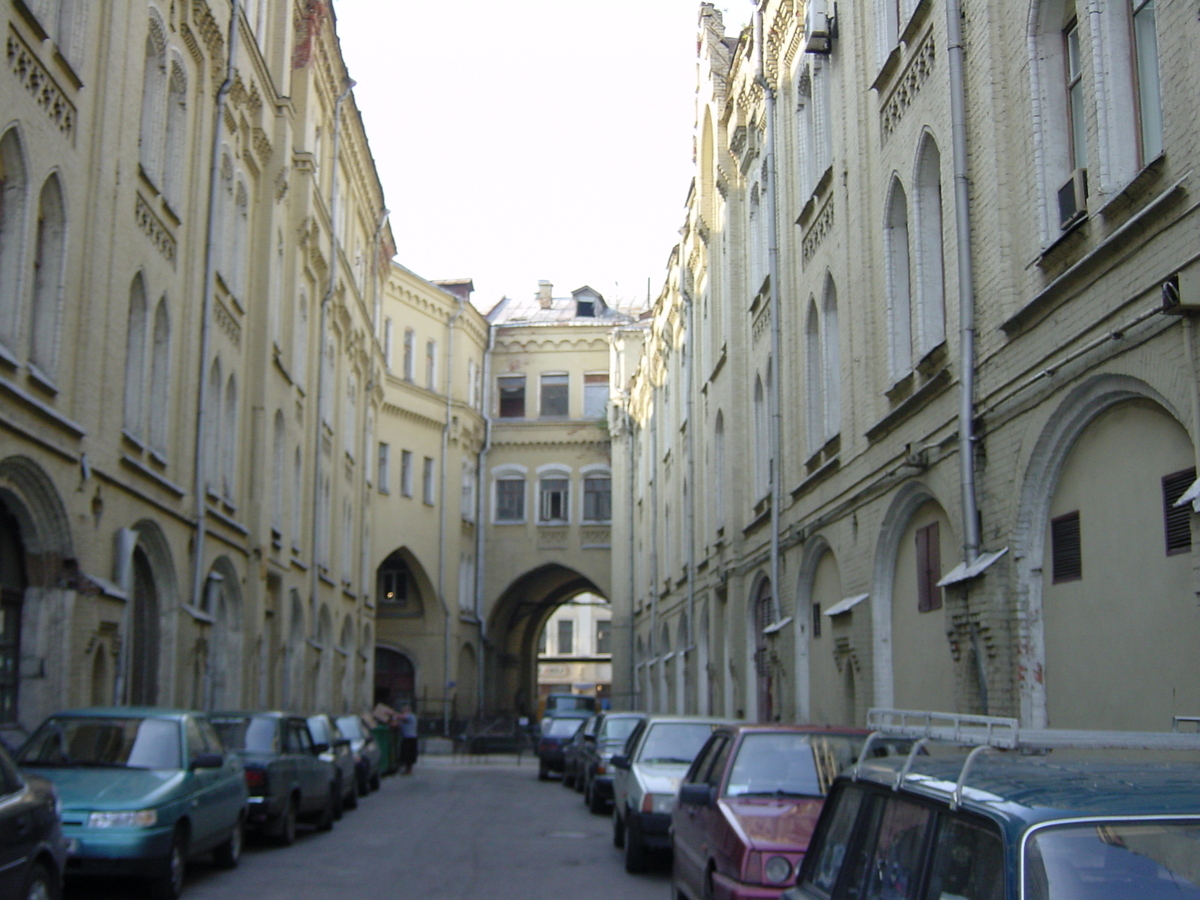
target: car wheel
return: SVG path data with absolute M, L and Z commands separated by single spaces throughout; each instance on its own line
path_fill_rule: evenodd
M 644 872 L 647 867 L 647 848 L 634 826 L 627 826 L 624 843 L 624 867 L 627 872 L 633 874 Z
M 624 847 L 626 838 L 624 824 L 620 817 L 616 807 L 614 804 L 613 815 L 613 845 L 619 849 Z
M 296 843 L 296 821 L 300 816 L 300 810 L 296 808 L 296 797 L 288 797 L 288 804 L 276 826 L 275 839 L 281 846 L 289 847 Z
M 544 762 L 539 762 L 538 774 L 537 777 L 539 781 L 544 781 L 548 780 L 549 774 L 549 770 L 547 766 Z
M 59 896 L 58 885 L 54 877 L 46 867 L 39 863 L 32 866 L 23 896 L 27 900 L 58 900 Z
M 327 801 L 316 824 L 317 829 L 321 831 L 330 831 L 334 827 L 334 823 L 338 816 L 338 811 L 341 805 L 341 795 L 339 786 L 335 784 L 331 786 Z
M 227 840 L 213 850 L 213 861 L 217 867 L 224 869 L 232 869 L 238 866 L 242 852 L 244 836 L 244 821 L 240 815 Z
M 159 900 L 175 900 L 182 894 L 186 862 L 186 838 L 182 829 L 177 828 L 173 837 L 169 854 L 162 864 L 163 868 L 162 874 L 151 882 L 151 896 Z

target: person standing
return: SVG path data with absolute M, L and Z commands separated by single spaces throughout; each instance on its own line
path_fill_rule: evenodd
M 406 704 L 401 707 L 399 721 L 401 738 L 399 752 L 399 763 L 402 775 L 410 775 L 418 754 L 417 719 L 410 705 Z

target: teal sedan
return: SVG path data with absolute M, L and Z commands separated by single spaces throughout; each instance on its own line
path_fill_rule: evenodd
M 92 708 L 59 713 L 48 718 L 22 747 L 17 760 L 23 770 L 53 781 L 61 802 L 62 829 L 68 845 L 67 875 L 133 875 L 148 878 L 153 896 L 176 899 L 182 892 L 186 860 L 209 852 L 218 866 L 234 868 L 241 854 L 247 791 L 241 762 L 236 754 L 227 752 L 206 716 L 194 711 L 145 708 Z

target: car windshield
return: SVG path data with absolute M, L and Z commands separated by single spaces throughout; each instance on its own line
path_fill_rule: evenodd
M 52 717 L 38 729 L 22 749 L 19 760 L 22 765 L 56 767 L 104 767 L 154 769 L 181 769 L 180 729 L 177 722 L 169 719 L 133 717 Z
M 365 736 L 359 719 L 355 716 L 345 716 L 336 719 L 336 724 L 341 734 L 346 738 L 352 740 L 362 740 Z
M 745 735 L 737 752 L 725 791 L 725 796 L 732 797 L 747 795 L 788 796 L 824 796 L 833 778 L 844 768 L 853 762 L 863 741 L 845 736 L 790 733 L 751 733 Z
M 640 719 L 630 717 L 626 718 L 606 719 L 602 725 L 599 739 L 605 742 L 619 742 L 624 743 L 637 725 Z
M 210 719 L 225 746 L 233 750 L 241 750 L 259 753 L 277 753 L 278 749 L 276 721 L 272 717 L 256 716 L 232 717 L 222 716 Z
M 1052 827 L 1036 832 L 1027 843 L 1025 851 L 1025 897 L 1029 900 L 1072 900 L 1078 896 L 1090 900 L 1124 900 L 1129 897 L 1144 900 L 1200 900 L 1200 822 L 1126 821 Z
M 676 722 L 659 722 L 650 725 L 638 756 L 638 761 L 644 763 L 671 763 L 683 765 L 690 764 L 711 733 L 714 726 L 708 723 Z
M 543 734 L 548 737 L 572 737 L 581 727 L 585 720 L 577 718 L 551 718 L 547 723 L 544 729 Z

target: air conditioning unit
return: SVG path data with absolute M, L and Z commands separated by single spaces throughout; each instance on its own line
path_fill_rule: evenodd
M 806 4 L 804 28 L 806 52 L 823 54 L 830 52 L 832 40 L 832 25 L 831 4 L 830 0 L 809 0 Z
M 1070 178 L 1059 188 L 1057 193 L 1060 218 L 1060 227 L 1065 230 L 1086 214 L 1088 192 L 1087 175 L 1087 168 L 1078 168 L 1073 171 Z
M 1166 314 L 1181 315 L 1200 313 L 1200 263 L 1195 263 L 1172 275 L 1161 287 L 1162 304 L 1161 311 Z

